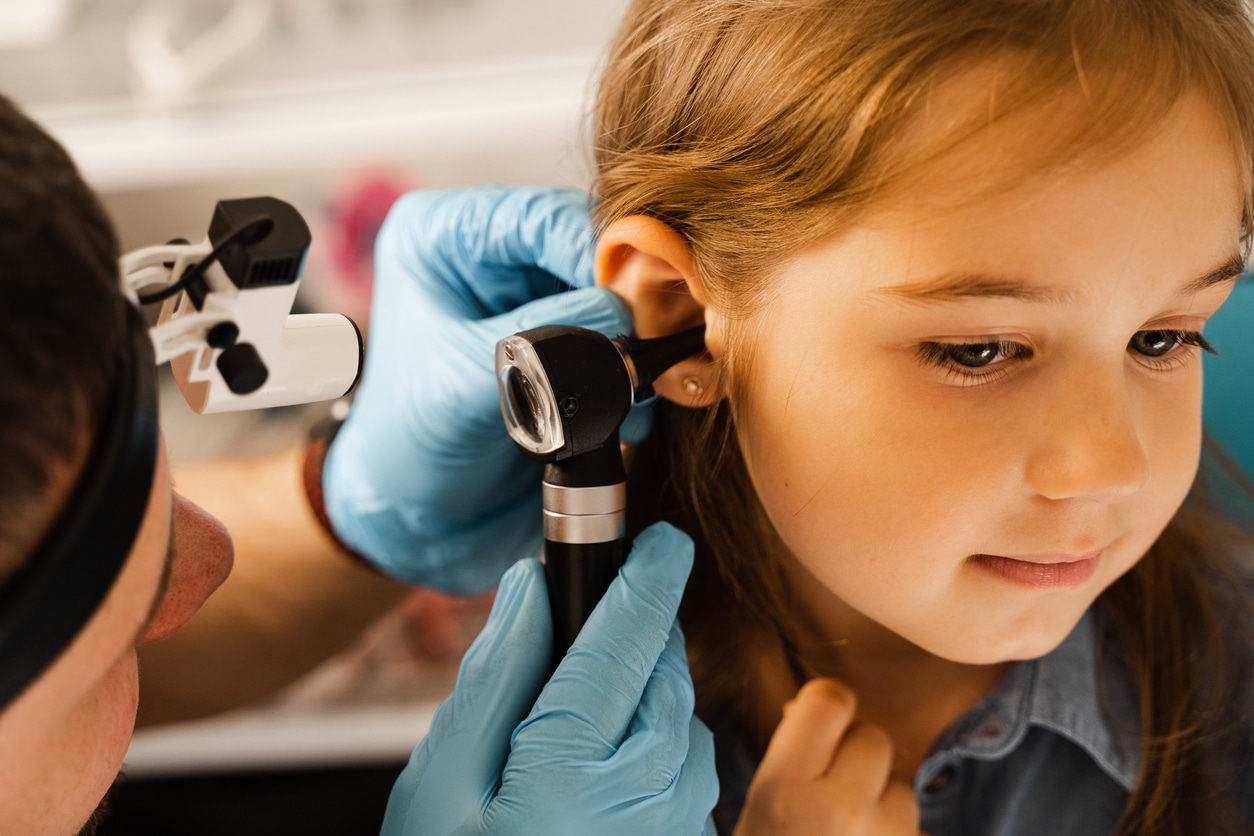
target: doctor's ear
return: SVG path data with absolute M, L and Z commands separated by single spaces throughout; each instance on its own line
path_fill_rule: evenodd
M 661 337 L 706 323 L 707 352 L 681 362 L 659 377 L 653 385 L 658 394 L 680 405 L 694 407 L 711 405 L 723 396 L 715 376 L 713 358 L 719 349 L 720 321 L 706 306 L 705 288 L 693 270 L 691 251 L 687 241 L 668 225 L 652 217 L 634 215 L 614 221 L 599 238 L 595 258 L 596 284 L 614 292 L 624 300 L 631 310 L 637 336 L 643 338 Z

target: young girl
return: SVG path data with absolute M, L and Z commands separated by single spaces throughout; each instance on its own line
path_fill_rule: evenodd
M 720 833 L 817 832 L 1144 834 L 1250 832 L 1254 803 L 1240 546 L 1190 495 L 1199 463 L 1202 327 L 1229 294 L 1249 249 L 1254 201 L 1254 37 L 1245 0 L 636 0 L 606 66 L 596 110 L 597 281 L 623 295 L 646 338 L 706 322 L 708 355 L 683 363 L 662 381 L 656 431 L 632 467 L 634 528 L 666 518 L 696 537 L 699 554 L 682 613 L 701 717 L 714 729 L 722 793 L 717 815 Z

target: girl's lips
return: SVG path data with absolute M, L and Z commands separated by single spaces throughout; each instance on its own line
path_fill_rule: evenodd
M 1082 586 L 1091 579 L 1096 570 L 1101 550 L 1079 557 L 1061 554 L 1039 554 L 1010 557 L 996 555 L 978 554 L 970 558 L 973 563 L 1000 578 L 1020 586 L 1033 589 L 1064 589 Z

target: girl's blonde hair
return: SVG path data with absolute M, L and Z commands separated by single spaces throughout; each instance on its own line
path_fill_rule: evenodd
M 595 113 L 595 214 L 601 228 L 629 214 L 647 214 L 667 223 L 687 240 L 712 306 L 731 319 L 722 369 L 734 398 L 702 412 L 663 405 L 654 442 L 632 476 L 638 525 L 666 517 L 696 536 L 699 557 L 683 610 L 700 712 L 734 720 L 751 732 L 760 756 L 771 730 L 754 727 L 754 670 L 741 651 L 747 646 L 774 648 L 788 656 L 805 628 L 796 615 L 777 560 L 763 559 L 783 548 L 758 501 L 736 444 L 734 394 L 748 372 L 753 320 L 777 288 L 770 271 L 785 253 L 851 223 L 878 198 L 908 184 L 923 168 L 990 125 L 1062 101 L 1079 101 L 1033 151 L 1040 169 L 1126 148 L 1157 127 L 1186 92 L 1199 90 L 1228 129 L 1241 174 L 1245 209 L 1241 239 L 1248 249 L 1254 212 L 1254 43 L 1249 0 L 637 0 L 628 11 L 603 72 Z M 1141 777 L 1120 822 L 1123 834 L 1201 833 L 1214 812 L 1204 749 L 1226 697 L 1224 621 L 1207 581 L 1222 562 L 1200 536 L 1194 507 L 1188 506 L 1134 570 L 1102 596 L 1099 607 L 1138 683 L 1143 713 Z M 939 141 L 926 147 L 898 140 L 938 83 L 980 67 L 993 67 L 983 105 L 953 114 Z

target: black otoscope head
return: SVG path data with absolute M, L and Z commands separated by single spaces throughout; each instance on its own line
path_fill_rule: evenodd
M 578 327 L 553 325 L 532 329 L 501 340 L 496 347 L 496 364 L 502 411 L 510 435 L 522 452 L 543 463 L 558 463 L 610 446 L 617 450 L 619 428 L 633 404 L 652 396 L 654 380 L 677 362 L 704 350 L 704 325 L 661 338 L 647 340 L 622 336 L 612 340 L 599 333 Z

